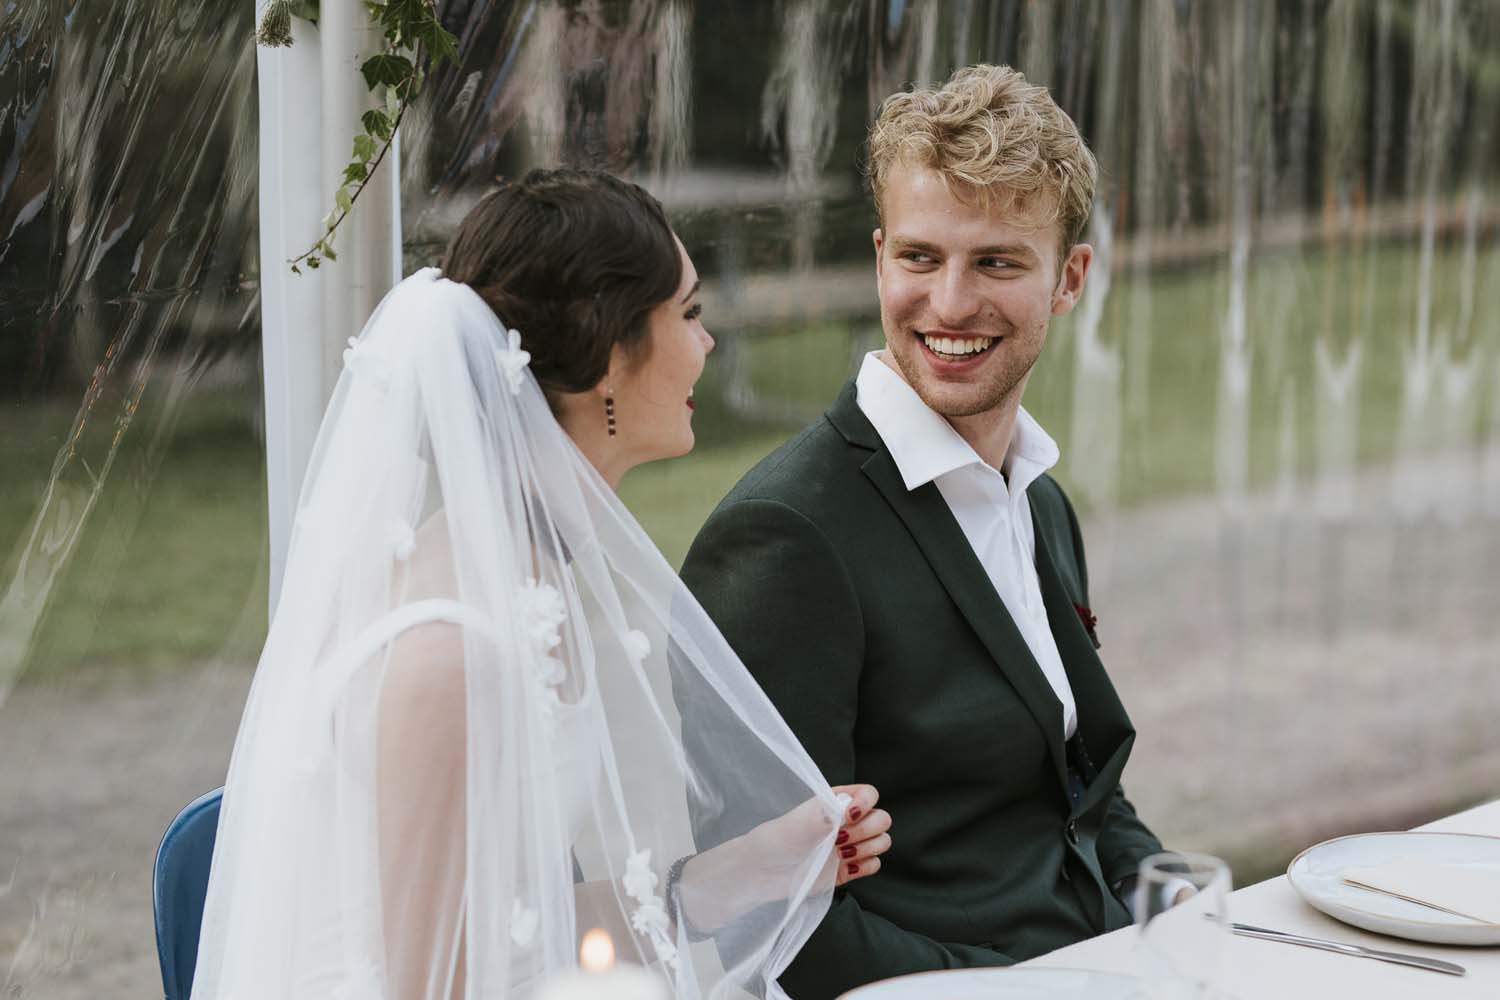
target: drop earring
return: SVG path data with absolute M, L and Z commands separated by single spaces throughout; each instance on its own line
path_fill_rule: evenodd
M 613 437 L 617 435 L 617 426 L 615 412 L 615 406 L 612 391 L 607 391 L 605 402 L 605 408 L 607 423 L 608 436 Z

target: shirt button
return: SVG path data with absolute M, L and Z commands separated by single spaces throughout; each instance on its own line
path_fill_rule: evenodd
M 1075 820 L 1069 819 L 1066 824 L 1065 831 L 1066 838 L 1073 847 L 1078 847 L 1080 840 Z

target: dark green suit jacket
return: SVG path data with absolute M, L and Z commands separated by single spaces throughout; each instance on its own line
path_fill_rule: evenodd
M 828 915 L 780 981 L 796 1000 L 819 1000 L 873 980 L 932 969 L 1010 964 L 1130 923 L 1129 913 L 1109 889 L 1161 845 L 1138 818 L 1119 785 L 1135 734 L 1074 605 L 1089 606 L 1083 544 L 1072 508 L 1056 482 L 1043 475 L 1028 490 L 1036 534 L 1036 563 L 1049 620 L 1077 703 L 1079 731 L 1099 772 L 1075 806 L 1069 798 L 1061 706 L 934 483 L 907 492 L 894 460 L 857 404 L 851 381 L 825 416 L 753 468 L 710 516 L 687 556 L 682 575 L 832 784 L 873 783 L 893 820 L 893 845 L 879 873 L 837 892 Z M 742 831 L 715 829 L 709 816 L 699 823 L 700 842 L 713 844 Z

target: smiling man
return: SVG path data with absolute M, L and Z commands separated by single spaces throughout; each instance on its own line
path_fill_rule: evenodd
M 868 172 L 881 226 L 874 231 L 875 269 L 886 347 L 871 355 L 825 416 L 752 469 L 707 521 L 686 560 L 683 576 L 832 783 L 867 782 L 880 789 L 895 839 L 879 873 L 839 891 L 823 924 L 779 981 L 796 1000 L 826 998 L 871 980 L 933 969 L 1010 964 L 1129 923 L 1129 888 L 1140 859 L 1161 848 L 1120 790 L 1134 732 L 1097 655 L 1082 539 L 1071 505 L 1046 470 L 1058 462 L 1058 446 L 1019 404 L 1053 318 L 1073 309 L 1088 275 L 1093 250 L 1080 241 L 1090 210 L 1097 167 L 1074 124 L 1046 93 L 1009 68 L 983 65 L 962 69 L 940 89 L 897 94 L 886 101 L 870 135 Z M 713 842 L 737 834 L 700 815 L 699 832 Z

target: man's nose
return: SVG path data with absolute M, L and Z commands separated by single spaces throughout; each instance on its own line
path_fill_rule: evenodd
M 973 318 L 981 306 L 981 300 L 974 282 L 974 277 L 967 268 L 955 266 L 943 269 L 937 276 L 937 280 L 930 292 L 929 300 L 936 320 L 945 327 L 958 328 Z

